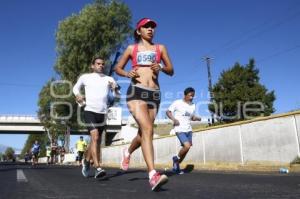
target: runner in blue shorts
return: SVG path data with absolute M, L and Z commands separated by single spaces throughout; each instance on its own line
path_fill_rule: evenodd
M 169 118 L 173 121 L 174 129 L 182 147 L 177 155 L 173 156 L 172 161 L 173 159 L 173 171 L 178 174 L 183 174 L 183 173 L 180 168 L 180 163 L 182 162 L 189 150 L 192 145 L 192 132 L 191 121 L 201 121 L 200 117 L 195 116 L 195 104 L 192 102 L 195 94 L 195 92 L 194 88 L 190 87 L 189 87 L 184 90 L 184 98 L 173 102 L 168 109 L 166 113 L 168 117 Z

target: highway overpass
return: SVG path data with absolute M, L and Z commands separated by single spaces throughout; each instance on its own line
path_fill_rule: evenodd
M 43 134 L 45 131 L 44 127 L 42 126 L 40 121 L 37 117 L 33 116 L 28 116 L 4 115 L 0 115 L 0 134 Z
M 46 131 L 40 120 L 35 116 L 17 115 L 0 115 L 0 134 L 42 134 Z M 121 126 L 126 124 L 122 121 L 122 113 L 121 108 L 117 107 L 111 107 L 108 111 L 107 128 L 107 132 L 112 132 L 116 133 L 120 131 L 121 130 Z M 81 131 L 75 131 L 71 130 L 70 133 L 72 135 L 78 135 L 87 134 L 89 133 L 85 130 Z

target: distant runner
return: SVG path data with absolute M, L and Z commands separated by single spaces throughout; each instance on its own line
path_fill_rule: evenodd
M 32 147 L 31 149 L 32 155 L 32 164 L 33 166 L 37 164 L 38 162 L 39 155 L 40 151 L 40 146 L 37 140 L 35 140 L 35 142 Z
M 82 165 L 81 164 L 83 157 L 85 150 L 86 152 L 87 144 L 85 140 L 83 140 L 83 136 L 80 136 L 80 138 L 76 143 L 76 147 L 75 145 L 77 152 L 77 157 L 78 157 L 77 159 L 78 165 Z

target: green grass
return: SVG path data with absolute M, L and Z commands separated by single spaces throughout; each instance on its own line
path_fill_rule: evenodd
M 170 132 L 173 127 L 173 125 L 171 124 L 155 124 L 154 129 L 154 133 L 160 135 L 158 136 L 162 136 L 169 135 Z M 195 129 L 206 128 L 207 126 L 207 124 L 193 124 L 192 126 L 193 130 Z
M 300 164 L 300 157 L 298 156 L 290 163 L 293 164 Z

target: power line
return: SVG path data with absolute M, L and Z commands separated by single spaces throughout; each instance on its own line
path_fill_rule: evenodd
M 300 45 L 296 45 L 296 46 L 283 50 L 277 52 L 273 54 L 263 58 L 257 60 L 256 62 L 261 62 L 259 63 L 269 60 L 271 58 L 280 56 L 281 55 L 294 50 L 300 48 Z
M 242 45 L 242 44 L 246 43 L 271 30 L 280 26 L 285 23 L 286 23 L 287 20 L 288 19 L 296 16 L 300 14 L 300 12 L 299 12 L 294 15 L 287 18 L 287 19 L 283 20 L 271 25 L 271 26 L 257 32 L 252 35 L 250 35 L 244 39 L 240 41 L 233 45 L 223 49 L 228 55 L 228 52 L 235 50 L 241 47 Z
M 221 45 L 217 48 L 214 49 L 208 52 L 210 53 L 207 54 L 211 54 L 214 52 L 221 51 L 219 50 L 224 51 L 227 53 L 238 48 L 243 44 L 273 29 L 280 26 L 285 23 L 290 21 L 290 19 L 296 18 L 300 13 L 299 11 L 291 14 L 290 13 L 291 8 L 295 8 L 293 7 L 292 7 L 288 9 L 287 8 L 288 16 L 285 17 L 276 22 L 272 21 L 273 18 L 264 22 L 260 25 L 258 25 L 251 29 L 246 31 L 242 32 L 238 38 L 232 39 L 225 43 L 226 44 Z

